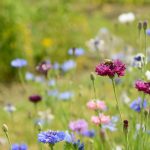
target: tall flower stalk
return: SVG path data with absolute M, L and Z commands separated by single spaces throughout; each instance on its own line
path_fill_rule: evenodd
M 114 79 L 116 74 L 119 77 L 124 76 L 126 67 L 125 64 L 124 64 L 119 60 L 113 60 L 113 61 L 106 59 L 108 60 L 106 60 L 102 63 L 100 63 L 100 64 L 96 66 L 95 73 L 96 71 L 97 75 L 104 76 L 108 76 L 112 81 L 113 89 L 116 101 L 118 112 L 119 110 L 119 114 L 122 122 L 122 117 L 119 105 L 119 102 L 117 96 L 115 84 Z
M 113 89 L 115 97 L 117 109 L 118 109 L 121 120 L 122 121 L 123 121 L 122 116 L 120 109 L 119 103 L 116 91 L 115 83 L 113 78 L 111 79 L 112 81 Z

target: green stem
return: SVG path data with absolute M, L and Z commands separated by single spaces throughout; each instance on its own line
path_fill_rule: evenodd
M 146 67 L 147 55 L 146 46 L 147 44 L 146 39 L 147 41 L 146 34 L 146 30 L 144 30 L 145 40 L 145 65 Z M 146 69 L 146 68 L 145 67 L 145 69 Z
M 117 109 L 118 109 L 121 120 L 123 123 L 123 121 L 120 109 L 119 104 L 119 102 L 117 96 L 115 85 L 114 79 L 112 78 L 111 77 L 113 88 L 113 89 L 116 101 Z
M 95 83 L 96 82 L 92 81 L 93 85 L 94 95 L 96 101 L 96 92 Z
M 49 144 L 50 150 L 54 150 L 54 144 Z
M 19 68 L 18 71 L 20 82 L 22 85 L 25 91 L 26 91 L 24 78 L 23 77 L 21 70 L 21 68 Z
M 128 134 L 127 132 L 125 136 L 126 144 L 126 150 L 129 150 L 129 142 L 128 138 Z
M 145 94 L 143 94 L 141 106 L 141 112 L 140 110 L 141 115 L 140 126 L 140 136 L 142 148 L 144 146 L 143 143 L 144 142 L 143 139 L 142 131 L 143 119 L 143 107 L 145 96 Z
M 9 144 L 9 148 L 11 149 L 11 143 L 8 133 L 9 132 L 5 132 L 5 134 Z

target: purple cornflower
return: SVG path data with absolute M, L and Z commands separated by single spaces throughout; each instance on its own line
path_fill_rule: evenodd
M 84 49 L 80 48 L 72 48 L 68 50 L 68 54 L 71 55 L 79 56 L 84 55 Z
M 26 144 L 12 144 L 11 149 L 12 150 L 27 150 L 28 148 Z
M 42 99 L 43 98 L 39 95 L 32 95 L 30 96 L 29 97 L 29 101 L 31 101 L 31 102 L 36 104 L 37 103 L 41 101 Z
M 61 131 L 54 131 L 48 130 L 50 131 L 40 132 L 38 135 L 38 141 L 43 143 L 54 144 L 58 142 L 63 141 L 65 138 L 65 133 Z
M 84 136 L 92 138 L 95 136 L 95 131 L 93 130 L 85 130 L 87 131 L 83 131 L 81 134 Z
M 141 97 L 138 97 L 138 99 L 133 101 L 130 105 L 130 108 L 138 112 L 142 111 L 141 110 L 141 107 L 146 108 L 147 104 L 147 102 L 148 101 L 144 100 L 142 105 L 142 101 Z
M 23 67 L 27 65 L 27 61 L 24 59 L 17 58 L 17 59 L 12 60 L 11 62 L 11 66 L 14 67 L 19 68 Z
M 125 64 L 124 64 L 119 60 L 109 61 L 111 60 L 107 60 L 103 63 L 100 63 L 100 64 L 96 66 L 95 71 L 97 74 L 97 75 L 104 76 L 110 76 L 108 77 L 113 78 L 117 73 L 118 77 L 123 76 L 124 76 L 126 67 Z
M 88 126 L 87 122 L 83 119 L 78 119 L 80 120 L 70 122 L 69 127 L 72 131 L 74 131 L 78 133 L 79 133 L 83 134 L 81 133 L 88 130 Z
M 47 75 L 49 69 L 50 70 L 52 67 L 49 61 L 44 61 L 40 63 L 36 68 L 38 71 L 46 75 Z
M 139 91 L 141 91 L 145 93 L 146 94 L 150 94 L 150 82 L 145 82 L 141 80 L 137 80 L 135 83 L 135 88 Z

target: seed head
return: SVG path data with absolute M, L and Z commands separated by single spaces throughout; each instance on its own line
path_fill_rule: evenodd
M 3 124 L 2 129 L 4 132 L 8 132 L 8 126 L 5 124 Z

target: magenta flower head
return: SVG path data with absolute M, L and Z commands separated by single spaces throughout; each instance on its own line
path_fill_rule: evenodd
M 145 93 L 146 94 L 150 94 L 150 82 L 145 82 L 141 80 L 137 80 L 135 83 L 135 88 L 139 91 L 141 91 Z
M 116 75 L 118 75 L 118 77 L 123 76 L 124 76 L 126 67 L 125 64 L 123 64 L 120 60 L 116 59 L 118 60 L 112 60 L 114 61 L 109 60 L 105 60 L 105 62 L 101 63 L 96 66 L 95 71 L 97 74 L 98 75 L 103 76 L 107 76 L 111 78 L 112 78 Z
M 29 97 L 29 101 L 30 101 L 35 104 L 41 101 L 42 99 L 43 98 L 39 95 L 32 95 L 30 96 Z
M 74 131 L 78 133 L 83 133 L 83 132 L 88 130 L 88 126 L 87 122 L 83 119 L 78 119 L 80 120 L 70 122 L 69 127 L 72 131 Z
M 47 75 L 48 71 L 49 70 L 53 67 L 52 66 L 49 61 L 44 61 L 40 63 L 36 68 L 38 71 L 46 75 Z

